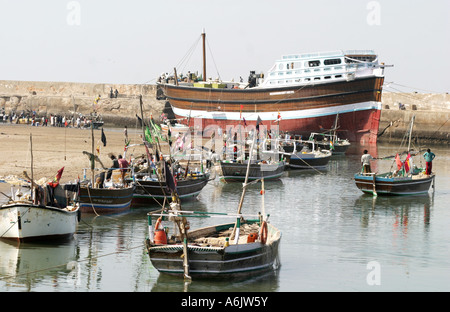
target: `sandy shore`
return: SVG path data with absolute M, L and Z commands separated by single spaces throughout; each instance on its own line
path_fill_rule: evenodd
M 52 179 L 60 168 L 65 168 L 60 182 L 74 181 L 78 177 L 83 178 L 83 168 L 90 168 L 89 158 L 82 151 L 92 152 L 91 129 L 47 127 L 33 127 L 29 125 L 0 124 L 0 142 L 1 146 L 0 161 L 0 179 L 13 175 L 22 177 L 25 170 L 31 178 L 31 171 L 30 134 L 32 134 L 34 179 L 36 181 L 43 178 Z M 106 147 L 101 141 L 101 130 L 94 130 L 94 146 L 100 148 L 99 158 L 107 168 L 112 164 L 108 153 L 123 154 L 125 144 L 123 129 L 111 129 L 105 128 L 104 132 L 107 140 Z M 128 134 L 131 144 L 139 144 L 141 129 L 128 129 Z M 127 160 L 132 153 L 136 156 L 141 155 L 144 151 L 142 145 L 129 149 Z

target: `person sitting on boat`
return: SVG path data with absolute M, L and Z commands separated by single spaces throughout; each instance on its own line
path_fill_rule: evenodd
M 112 154 L 109 155 L 113 163 L 110 169 L 109 168 L 106 176 L 106 180 L 109 180 L 111 177 L 113 170 L 120 167 L 119 164 L 118 159 L 117 161 L 116 157 Z
M 430 175 L 432 172 L 432 162 L 435 157 L 435 154 L 430 151 L 432 150 L 428 149 L 427 148 L 427 152 L 422 156 L 425 158 L 426 164 L 426 175 Z
M 369 154 L 367 150 L 364 150 L 363 154 L 361 158 L 362 167 L 363 173 L 371 173 L 370 160 L 374 160 L 377 158 L 374 158 Z

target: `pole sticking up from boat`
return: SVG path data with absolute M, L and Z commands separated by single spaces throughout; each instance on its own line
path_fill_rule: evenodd
M 235 225 L 232 232 L 230 236 L 230 240 L 231 239 L 235 238 L 235 243 L 237 244 L 239 238 L 240 224 L 240 216 L 245 195 L 246 191 L 249 173 L 251 161 L 252 159 L 253 151 L 256 138 L 256 129 L 253 134 L 253 138 L 249 154 L 249 157 L 247 167 L 246 174 L 243 186 L 243 189 L 240 200 L 237 213 L 238 216 Z
M 206 81 L 206 46 L 205 42 L 206 36 L 205 29 L 203 29 L 202 34 L 203 53 L 203 81 Z
M 31 193 L 30 191 L 31 196 L 31 200 L 33 203 L 34 199 L 34 195 L 33 197 L 34 189 L 34 177 L 33 160 L 33 154 L 32 139 L 32 135 L 30 132 L 30 150 L 31 168 Z

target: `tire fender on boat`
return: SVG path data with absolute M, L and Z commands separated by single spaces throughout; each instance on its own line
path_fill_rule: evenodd
M 267 223 L 268 222 L 264 221 L 263 222 L 261 225 L 259 236 L 260 236 L 260 240 L 262 244 L 266 244 L 268 234 L 268 230 Z

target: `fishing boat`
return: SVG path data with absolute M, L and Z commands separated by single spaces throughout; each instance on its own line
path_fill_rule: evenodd
M 290 139 L 282 141 L 281 147 L 283 151 L 281 152 L 286 158 L 287 165 L 291 169 L 323 169 L 327 166 L 332 155 L 332 153 L 330 150 L 318 148 L 315 141 L 293 139 Z M 298 146 L 302 149 L 297 150 Z
M 106 214 L 119 213 L 130 209 L 135 187 L 132 182 L 127 183 L 125 177 L 125 171 L 128 171 L 128 168 L 115 169 L 111 168 L 105 168 L 97 156 L 94 153 L 94 126 L 91 124 L 92 146 L 92 153 L 86 152 L 82 152 L 89 157 L 91 164 L 91 179 L 86 179 L 86 170 L 83 175 L 83 179 L 79 184 L 79 201 L 80 209 L 82 213 Z M 105 180 L 105 175 L 107 170 L 111 170 L 112 175 L 109 180 Z M 95 167 L 95 161 L 99 161 L 103 168 L 97 170 Z M 95 171 L 101 172 L 95 176 Z
M 208 170 L 203 170 L 202 162 L 201 160 L 200 169 L 192 166 L 189 158 L 185 167 L 181 166 L 179 161 L 175 159 L 171 154 L 166 157 L 170 160 L 170 164 L 166 161 L 161 148 L 160 141 L 165 140 L 169 140 L 165 131 L 155 124 L 152 117 L 148 123 L 144 122 L 142 96 L 140 96 L 140 100 L 141 118 L 138 118 L 141 124 L 143 133 L 142 138 L 143 140 L 142 145 L 144 146 L 146 153 L 143 157 L 145 160 L 145 166 L 139 171 L 132 170 L 131 176 L 125 180 L 129 183 L 134 183 L 135 185 L 132 202 L 133 207 L 145 206 L 152 205 L 156 203 L 160 204 L 172 198 L 171 192 L 169 190 L 170 183 L 172 182 L 173 176 L 169 178 L 167 175 L 177 167 L 174 181 L 178 198 L 181 200 L 195 199 L 206 185 L 210 179 L 210 174 Z M 180 138 L 184 135 L 189 133 L 189 129 L 184 129 L 176 136 Z M 149 148 L 153 148 L 155 155 L 151 154 Z M 171 181 L 167 181 L 168 177 Z
M 60 174 L 62 174 L 63 167 L 59 172 L 59 177 L 56 181 L 42 186 L 34 181 L 33 172 L 33 165 L 31 165 L 31 176 L 30 181 L 23 187 L 21 186 L 16 190 L 14 185 L 11 186 L 11 196 L 8 196 L 8 202 L 0 206 L 0 238 L 12 240 L 25 241 L 45 241 L 58 239 L 71 238 L 76 231 L 80 217 L 78 205 L 69 199 L 73 197 L 76 193 L 67 192 L 59 183 Z M 31 164 L 33 162 L 31 152 Z M 30 144 L 32 139 L 30 134 Z
M 179 122 L 193 127 L 195 118 L 201 120 L 202 129 L 212 126 L 224 129 L 230 125 L 236 126 L 245 119 L 246 123 L 254 126 L 259 115 L 266 126 L 278 126 L 280 131 L 307 136 L 311 131 L 319 133 L 321 128 L 331 128 L 336 117 L 339 113 L 342 134 L 350 141 L 370 143 L 376 143 L 382 105 L 381 99 L 385 64 L 378 61 L 378 55 L 372 50 L 341 50 L 337 51 L 283 55 L 265 74 L 257 74 L 251 70 L 248 83 L 230 82 L 207 79 L 206 68 L 206 57 L 203 51 L 203 71 L 202 80 L 193 80 L 179 81 L 175 68 L 173 79 L 160 79 L 159 86 L 172 108 L 173 113 Z M 203 45 L 205 45 L 206 34 L 202 33 Z
M 135 188 L 133 184 L 122 185 L 124 183 L 112 184 L 108 188 L 107 184 L 101 187 L 97 186 L 98 187 L 93 186 L 90 181 L 85 181 L 80 184 L 79 199 L 80 208 L 82 213 L 109 214 L 123 212 L 129 210 L 131 207 L 133 196 Z
M 172 196 L 168 188 L 165 178 L 158 178 L 157 174 L 141 173 L 137 173 L 133 175 L 135 186 L 132 201 L 132 207 L 147 206 L 157 202 L 163 203 L 164 199 L 170 200 Z M 179 198 L 183 200 L 195 199 L 206 185 L 210 179 L 210 175 L 209 172 L 192 172 L 185 176 L 180 176 L 176 178 L 176 185 Z M 130 177 L 127 181 L 131 181 Z
M 406 158 L 403 162 L 397 152 L 394 162 L 397 168 L 396 170 L 382 173 L 377 173 L 369 172 L 367 173 L 361 172 L 354 175 L 355 184 L 362 192 L 376 196 L 379 195 L 414 195 L 427 194 L 432 184 L 434 188 L 435 173 L 427 175 L 423 169 L 415 167 L 412 163 L 412 158 L 415 153 L 412 153 L 410 148 L 412 131 L 415 117 L 413 116 L 408 134 L 409 138 L 408 149 Z
M 0 238 L 17 240 L 22 242 L 27 241 L 62 239 L 71 238 L 76 231 L 80 219 L 78 206 L 74 205 L 65 205 L 61 208 L 57 207 L 33 204 L 30 200 L 16 200 L 0 206 Z
M 314 141 L 319 148 L 323 150 L 330 150 L 332 153 L 332 155 L 344 155 L 350 146 L 350 142 L 346 139 L 341 139 L 334 134 L 320 133 L 314 133 L 314 132 L 310 134 L 309 141 Z
M 248 175 L 248 180 L 252 181 L 257 180 L 264 178 L 266 180 L 277 179 L 281 177 L 284 171 L 285 163 L 282 159 L 281 161 L 251 161 L 250 163 Z M 220 180 L 224 182 L 241 182 L 245 179 L 248 165 L 248 160 L 244 162 L 239 162 L 231 160 L 222 160 L 219 162 L 221 171 Z
M 280 230 L 270 224 L 264 210 L 264 200 L 262 195 L 262 213 L 257 215 L 245 215 L 241 213 L 248 180 L 247 174 L 244 184 L 237 214 L 199 212 L 193 211 L 182 211 L 180 203 L 176 201 L 171 202 L 169 209 L 163 209 L 162 213 L 149 214 L 149 237 L 146 241 L 146 248 L 153 266 L 161 273 L 182 276 L 187 280 L 195 278 L 217 278 L 222 279 L 229 278 L 244 277 L 261 274 L 279 267 L 279 261 L 278 252 L 281 235 Z M 227 223 L 210 226 L 191 231 L 187 217 L 195 218 L 202 217 L 211 218 L 220 216 L 236 219 L 234 223 Z M 173 235 L 169 236 L 166 231 L 160 227 L 163 219 L 175 222 Z M 152 216 L 159 217 L 153 228 L 152 222 Z M 264 188 L 260 193 L 264 195 Z

